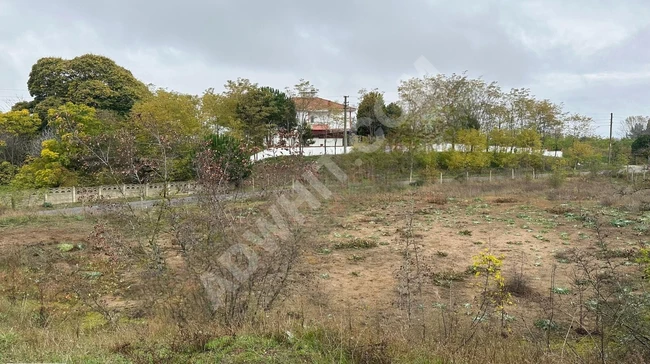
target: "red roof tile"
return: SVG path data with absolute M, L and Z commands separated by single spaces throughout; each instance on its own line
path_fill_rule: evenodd
M 319 111 L 323 110 L 342 111 L 344 110 L 344 105 L 340 103 L 318 97 L 297 97 L 293 99 L 296 105 L 296 109 L 299 111 Z M 348 111 L 354 111 L 355 109 L 349 106 L 348 107 Z

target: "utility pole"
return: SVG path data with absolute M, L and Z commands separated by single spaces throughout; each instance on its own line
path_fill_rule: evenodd
M 612 139 L 613 121 L 613 113 L 611 113 L 610 118 L 610 124 L 609 143 L 608 160 L 608 164 L 610 164 L 611 166 L 612 152 Z
M 347 132 L 347 118 L 348 98 L 350 96 L 344 96 L 344 125 L 343 132 L 344 132 L 343 136 L 343 140 L 344 154 L 347 154 L 347 147 L 348 143 Z

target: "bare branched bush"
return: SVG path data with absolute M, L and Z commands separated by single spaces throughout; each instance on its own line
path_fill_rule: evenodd
M 175 210 L 172 214 L 172 228 L 174 232 L 174 243 L 179 246 L 185 272 L 203 298 L 200 302 L 210 312 L 210 316 L 229 327 L 237 327 L 254 319 L 259 313 L 270 309 L 280 296 L 287 283 L 298 254 L 298 247 L 303 238 L 301 228 L 285 220 L 275 206 L 269 206 L 270 214 L 276 225 L 270 226 L 267 220 L 249 212 L 228 207 L 223 198 L 227 185 L 223 169 L 203 158 L 200 178 L 201 192 L 197 197 L 199 206 Z M 256 235 L 256 230 L 261 230 L 262 237 Z

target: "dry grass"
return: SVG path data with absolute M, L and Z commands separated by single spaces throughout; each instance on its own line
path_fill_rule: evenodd
M 589 256 L 597 267 L 605 259 L 613 260 L 632 285 L 639 276 L 635 266 L 625 265 L 638 255 L 624 243 L 638 238 L 638 225 L 617 227 L 608 222 L 628 210 L 627 200 L 617 200 L 605 211 L 599 203 L 613 188 L 609 181 L 569 180 L 554 191 L 553 202 L 546 198 L 550 191 L 543 181 L 511 181 L 438 185 L 389 189 L 371 185 L 340 190 L 318 210 L 305 212 L 307 233 L 300 246 L 300 259 L 276 307 L 248 318 L 245 324 L 236 328 L 222 326 L 217 319 L 205 319 L 193 301 L 197 293 L 181 273 L 188 269 L 178 246 L 171 245 L 171 231 L 165 230 L 159 242 L 170 273 L 157 278 L 140 274 L 148 262 L 133 259 L 128 266 L 112 267 L 106 257 L 113 251 L 107 248 L 78 250 L 76 260 L 54 249 L 62 240 L 86 241 L 93 231 L 94 222 L 69 220 L 63 230 L 52 228 L 65 220 L 10 222 L 10 242 L 39 247 L 50 252 L 52 272 L 65 273 L 63 263 L 87 262 L 103 275 L 94 282 L 101 299 L 112 298 L 111 304 L 128 302 L 135 306 L 109 305 L 116 319 L 111 323 L 97 319 L 98 308 L 77 299 L 66 299 L 66 289 L 76 278 L 57 273 L 49 277 L 47 325 L 41 320 L 38 285 L 25 285 L 22 298 L 12 302 L 7 299 L 9 285 L 3 283 L 0 304 L 0 334 L 0 361 L 35 361 L 102 362 L 124 360 L 135 362 L 186 362 L 190 361 L 387 363 L 392 362 L 472 362 L 495 363 L 518 362 L 554 363 L 592 362 L 598 359 L 597 345 L 586 346 L 570 329 L 575 314 L 574 295 L 555 295 L 552 306 L 548 297 L 550 285 L 574 290 L 576 264 L 572 258 L 579 252 Z M 485 250 L 503 258 L 505 273 L 505 289 L 515 297 L 513 305 L 506 307 L 508 318 L 505 331 L 492 303 L 482 308 L 481 278 L 466 273 L 473 256 Z M 399 304 L 396 275 L 403 261 L 402 241 L 412 238 L 419 260 L 412 270 L 426 279 L 417 280 L 412 292 L 413 310 L 409 320 Z M 245 229 L 257 229 L 256 219 L 267 211 L 268 200 L 231 203 L 226 210 Z M 599 213 L 604 222 L 601 233 L 611 244 L 598 256 L 593 227 L 574 214 L 582 210 Z M 24 258 L 14 260 L 14 274 L 24 274 L 25 282 L 45 272 L 32 260 Z M 555 309 L 554 322 L 567 331 L 550 333 L 550 349 L 546 346 L 546 332 L 535 327 L 534 322 L 548 319 L 551 306 Z M 634 362 L 640 353 L 631 347 L 627 356 L 612 349 L 612 358 Z M 7 282 L 12 268 L 7 264 L 0 266 L 0 282 Z M 135 233 L 119 234 L 117 230 L 103 236 L 131 240 Z M 142 297 L 165 287 L 174 294 Z M 585 327 L 596 322 L 591 311 L 585 315 Z M 363 256 L 356 255 L 346 249 L 363 249 Z M 635 191 L 634 198 L 647 195 L 647 191 Z M 459 235 L 458 231 L 472 231 L 471 236 Z M 412 232 L 406 225 L 412 218 Z M 127 226 L 115 223 L 113 229 Z M 632 221 L 636 215 L 623 216 Z M 324 254 L 323 247 L 333 248 Z

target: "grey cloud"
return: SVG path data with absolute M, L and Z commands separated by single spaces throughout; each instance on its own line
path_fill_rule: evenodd
M 649 7 L 641 0 L 618 2 L 611 0 L 564 2 L 559 0 L 541 1 L 490 0 L 478 3 L 474 1 L 394 1 L 332 0 L 328 2 L 317 1 L 187 0 L 182 2 L 163 0 L 93 2 L 77 0 L 31 1 L 28 8 L 19 0 L 5 0 L 0 6 L 0 51 L 21 48 L 20 40 L 28 33 L 41 38 L 47 45 L 30 51 L 23 61 L 32 63 L 9 68 L 11 75 L 0 77 L 0 83 L 25 84 L 29 67 L 38 57 L 57 55 L 71 56 L 91 52 L 107 55 L 133 71 L 151 78 L 142 80 L 181 91 L 197 93 L 208 87 L 219 87 L 228 79 L 239 77 L 260 77 L 255 82 L 275 82 L 270 85 L 279 88 L 292 85 L 301 77 L 312 80 L 326 96 L 353 94 L 360 88 L 379 88 L 394 95 L 397 80 L 405 74 L 416 74 L 414 62 L 423 55 L 440 71 L 445 73 L 469 71 L 469 75 L 499 82 L 505 87 L 532 87 L 534 93 L 558 101 L 565 101 L 568 109 L 587 109 L 601 105 L 607 88 L 584 83 L 569 92 L 540 81 L 548 74 L 565 74 L 575 79 L 586 73 L 636 71 L 650 64 L 645 44 L 650 36 L 646 20 Z M 618 95 L 609 99 L 620 109 L 639 109 L 645 95 L 642 88 L 612 79 L 609 84 L 617 89 Z M 92 33 L 85 37 L 75 35 L 81 27 Z M 607 24 L 599 25 L 604 14 L 611 14 Z M 49 38 L 58 38 L 56 45 L 47 46 Z M 205 70 L 203 75 L 197 74 L 196 69 Z

